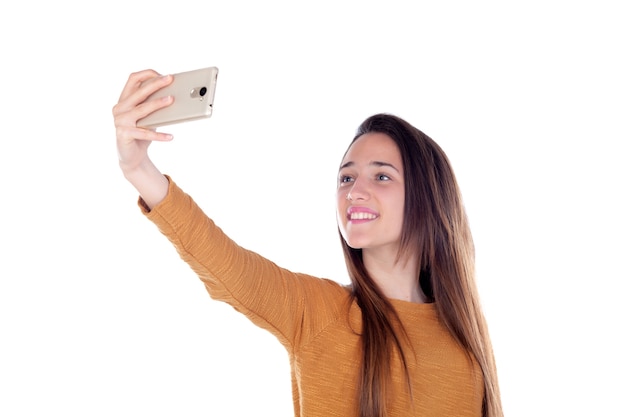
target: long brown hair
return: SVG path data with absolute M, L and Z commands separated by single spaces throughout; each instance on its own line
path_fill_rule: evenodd
M 477 362 L 482 373 L 484 384 L 483 417 L 499 417 L 503 416 L 494 357 L 486 322 L 481 309 L 474 276 L 474 245 L 460 191 L 449 160 L 439 145 L 418 129 L 399 117 L 388 114 L 377 114 L 366 119 L 359 127 L 351 144 L 365 133 L 377 132 L 388 135 L 398 145 L 404 167 L 405 201 L 401 248 L 397 259 L 413 251 L 417 258 L 419 283 L 428 300 L 435 303 L 439 318 L 458 342 Z M 386 417 L 386 395 L 390 372 L 391 353 L 394 348 L 398 350 L 409 387 L 410 379 L 400 339 L 406 334 L 397 335 L 390 317 L 397 317 L 397 313 L 369 275 L 364 265 L 361 250 L 352 248 L 341 238 L 345 258 L 352 285 L 352 297 L 357 301 L 362 313 L 362 364 L 360 372 L 359 417 Z

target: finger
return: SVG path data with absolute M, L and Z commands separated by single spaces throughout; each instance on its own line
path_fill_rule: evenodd
M 129 108 L 123 103 L 118 103 L 113 109 L 114 121 L 114 125 L 118 127 L 123 126 L 129 126 L 136 127 L 137 121 L 142 119 L 155 111 L 168 106 L 172 104 L 174 100 L 174 96 L 166 96 L 153 100 L 149 100 L 135 106 Z
M 154 78 L 159 77 L 161 74 L 151 69 L 148 69 L 136 72 L 130 74 L 128 79 L 123 89 L 118 101 L 122 101 L 124 100 L 138 89 L 144 81 Z
M 135 107 L 133 111 L 133 116 L 135 123 L 138 121 L 160 109 L 161 109 L 170 105 L 174 102 L 174 96 L 165 96 L 157 99 L 145 101 Z
M 118 139 L 124 142 L 127 141 L 139 140 L 146 141 L 155 141 L 164 142 L 173 140 L 173 135 L 169 134 L 170 133 L 158 132 L 153 129 L 147 129 L 130 126 L 121 126 L 117 128 L 117 135 Z
M 124 99 L 115 105 L 113 111 L 114 115 L 120 112 L 124 112 L 132 110 L 136 107 L 138 107 L 152 94 L 164 87 L 170 84 L 173 80 L 173 76 L 169 75 L 150 78 L 141 83 L 139 88 Z M 170 99 L 164 99 L 153 106 L 149 106 L 152 111 L 165 106 L 171 104 Z M 136 120 L 147 115 L 145 114 L 140 114 Z

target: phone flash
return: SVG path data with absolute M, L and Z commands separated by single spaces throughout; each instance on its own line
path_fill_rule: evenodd
M 192 88 L 190 96 L 193 98 L 197 98 L 200 97 L 200 101 L 202 101 L 207 92 L 207 88 L 203 86 L 203 87 Z

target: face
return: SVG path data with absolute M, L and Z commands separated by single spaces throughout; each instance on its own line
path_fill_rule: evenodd
M 366 250 L 375 249 L 386 249 L 397 253 L 403 224 L 404 198 L 405 198 L 403 165 L 399 149 L 395 143 L 388 135 L 380 133 L 367 133 L 358 138 L 348 150 L 341 164 L 338 177 L 337 200 L 337 218 L 341 234 L 350 247 Z

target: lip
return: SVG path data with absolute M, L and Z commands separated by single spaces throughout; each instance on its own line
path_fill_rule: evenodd
M 348 221 L 354 223 L 363 223 L 375 220 L 379 217 L 379 213 L 369 208 L 360 206 L 350 206 L 347 210 L 347 217 L 346 215 Z M 361 218 L 353 218 L 354 215 L 359 216 L 359 215 L 364 216 Z

